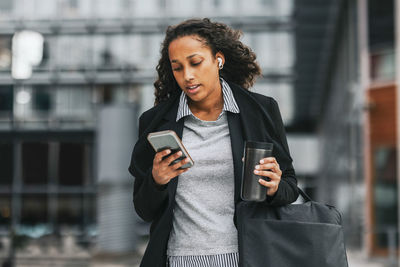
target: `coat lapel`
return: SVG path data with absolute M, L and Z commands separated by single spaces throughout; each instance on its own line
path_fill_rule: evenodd
M 178 102 L 169 110 L 165 113 L 164 120 L 159 129 L 160 131 L 165 130 L 172 130 L 176 132 L 180 139 L 182 139 L 183 132 L 184 120 L 182 119 L 177 122 L 176 121 L 177 112 L 178 110 L 179 102 Z M 170 197 L 169 200 L 170 204 L 174 201 L 177 188 L 178 180 L 179 176 L 171 180 L 168 186 L 168 192 Z
M 242 179 L 242 171 L 243 165 L 242 158 L 244 155 L 244 145 L 245 141 L 257 141 L 274 143 L 275 148 L 277 149 L 277 136 L 275 126 L 271 117 L 267 111 L 267 107 L 262 106 L 247 90 L 241 88 L 235 84 L 229 83 L 236 101 L 241 112 L 238 114 L 229 113 L 228 118 L 229 127 L 231 138 L 231 146 L 233 155 L 234 163 L 235 187 L 235 204 L 240 200 L 240 195 Z
M 235 113 L 228 112 L 228 120 L 230 136 L 234 167 L 234 176 L 235 188 L 234 195 L 235 203 L 240 200 L 242 169 L 243 165 L 242 160 L 244 148 L 244 144 L 242 128 L 240 120 L 240 115 Z

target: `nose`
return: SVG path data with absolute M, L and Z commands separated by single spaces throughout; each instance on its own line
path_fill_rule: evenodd
M 190 68 L 185 68 L 184 71 L 184 75 L 185 81 L 189 81 L 194 79 L 194 74 L 192 69 Z

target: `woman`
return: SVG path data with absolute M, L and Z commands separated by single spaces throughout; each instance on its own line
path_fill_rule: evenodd
M 268 188 L 266 202 L 270 205 L 284 205 L 297 200 L 297 182 L 288 148 L 281 116 L 276 101 L 271 98 L 248 91 L 260 73 L 255 54 L 239 40 L 241 34 L 224 24 L 212 22 L 208 19 L 191 19 L 174 26 L 168 27 L 161 51 L 161 57 L 157 67 L 158 79 L 155 83 L 155 106 L 142 114 L 139 120 L 139 138 L 133 151 L 129 171 L 135 178 L 133 198 L 136 211 L 141 218 L 151 223 L 149 243 L 141 263 L 141 267 L 170 266 L 239 266 L 240 231 L 237 230 L 236 205 L 241 201 L 240 195 L 244 140 L 272 142 L 274 146 L 274 155 L 260 160 L 260 164 L 256 166 L 255 173 L 268 179 L 260 179 L 258 183 Z M 163 130 L 173 130 L 180 136 L 195 164 L 191 169 L 179 169 L 187 162 L 185 158 L 176 164 L 169 164 L 181 156 L 179 152 L 173 154 L 168 150 L 155 153 L 146 139 L 148 133 Z

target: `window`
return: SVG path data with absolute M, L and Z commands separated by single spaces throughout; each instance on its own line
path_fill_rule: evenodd
M 201 11 L 201 1 L 189 0 L 170 0 L 170 6 L 171 4 L 169 11 L 175 16 L 194 16 L 200 13 Z
M 0 186 L 3 185 L 10 185 L 12 184 L 13 172 L 13 144 L 0 144 Z
M 381 248 L 387 248 L 389 244 L 389 234 L 392 229 L 396 229 L 398 224 L 398 198 L 396 172 L 396 151 L 395 147 L 390 147 L 380 146 L 375 150 L 374 157 L 374 164 L 375 170 L 373 192 L 374 201 L 375 229 L 376 236 L 375 238 L 377 246 Z
M 4 227 L 8 228 L 11 222 L 11 196 L 9 195 L 0 195 L 0 229 Z
M 159 7 L 159 11 L 161 12 L 165 12 L 167 7 L 167 1 L 169 0 L 159 0 L 159 2 L 157 6 Z
M 13 93 L 12 86 L 0 86 L 0 115 L 1 113 L 1 112 L 12 111 L 13 107 Z
M 293 14 L 294 6 L 294 1 L 292 0 L 275 0 L 274 3 L 276 7 L 276 10 L 280 17 L 281 16 L 290 16 Z
M 395 81 L 395 54 L 393 49 L 387 48 L 389 49 L 384 49 L 378 50 L 371 54 L 371 58 L 370 63 L 371 67 L 371 76 L 372 80 L 377 82 L 382 81 Z
M 121 86 L 104 84 L 102 85 L 98 85 L 96 86 L 94 94 L 95 94 L 96 101 L 102 103 L 102 104 L 121 103 L 133 102 L 134 101 L 134 97 L 132 96 L 132 92 L 134 92 L 136 88 L 128 88 Z
M 38 237 L 58 231 L 73 230 L 83 231 L 88 234 L 92 235 L 96 233 L 96 195 L 94 182 L 90 179 L 91 172 L 92 144 L 86 141 L 81 143 L 70 141 L 62 140 L 53 140 L 45 142 L 26 141 L 19 144 L 0 143 L 0 231 L 7 231 L 11 224 L 13 215 L 17 226 L 16 230 L 18 234 L 23 234 L 33 237 Z M 17 192 L 10 186 L 13 182 L 14 168 L 21 169 L 22 187 L 16 187 Z M 14 162 L 14 158 L 17 154 L 21 158 Z M 13 154 L 16 148 L 20 149 L 19 153 Z
M 9 37 L 0 37 L 0 71 L 3 70 L 9 70 L 11 66 L 11 60 L 12 56 L 11 51 L 11 38 Z M 1 11 L 1 6 L 0 9 Z
M 260 82 L 254 87 L 254 91 L 258 93 L 270 96 L 277 100 L 279 104 L 281 114 L 283 121 L 285 125 L 289 125 L 294 119 L 294 98 L 293 85 L 289 83 L 280 82 L 272 83 L 264 83 Z
M 57 118 L 69 120 L 77 120 L 81 121 L 85 120 L 89 121 L 93 121 L 92 109 L 91 102 L 91 92 L 88 87 L 78 86 L 71 86 L 59 86 L 56 91 L 54 91 L 53 99 L 54 106 L 52 109 L 54 114 Z
M 149 0 L 143 1 L 137 0 L 133 0 L 133 1 L 132 5 L 131 3 L 133 16 L 138 17 L 148 17 L 157 16 L 159 11 L 160 12 L 161 12 L 159 4 L 159 0 Z
M 57 60 L 58 67 L 61 69 L 74 70 L 78 70 L 83 68 L 85 64 L 91 63 L 92 57 L 92 51 L 90 39 L 88 36 L 73 36 L 61 35 L 57 40 L 56 53 L 55 57 Z
M 69 6 L 72 8 L 78 8 L 78 1 L 76 0 L 69 0 Z
M 27 194 L 22 197 L 21 216 L 21 224 L 29 225 L 46 224 L 48 223 L 48 208 L 47 195 L 41 194 Z
M 294 5 L 293 0 L 260 0 L 260 4 L 264 9 L 267 13 L 266 15 L 271 16 L 289 16 L 292 14 Z
M 13 6 L 13 0 L 1 0 L 0 3 L 0 13 L 4 13 L 9 12 L 12 10 Z
M 62 194 L 58 196 L 58 202 L 57 221 L 60 226 L 67 225 L 83 225 L 83 214 L 82 195 L 70 195 Z
M 260 65 L 265 71 L 274 72 L 290 72 L 293 66 L 294 62 L 294 56 L 293 37 L 290 33 L 282 32 L 276 33 L 253 33 L 254 42 L 253 46 L 254 50 L 257 55 L 258 61 Z
M 96 224 L 97 222 L 97 199 L 95 195 L 90 195 L 85 197 L 84 213 L 85 217 L 85 224 L 89 226 L 92 226 Z
M 33 110 L 43 111 L 47 111 L 51 109 L 51 96 L 49 91 L 47 87 L 41 86 L 35 86 L 33 89 L 34 94 L 33 95 Z
M 22 177 L 24 184 L 28 185 L 35 184 L 46 184 L 48 181 L 48 144 L 38 143 L 24 143 L 22 149 Z
M 74 18 L 79 17 L 79 4 L 77 0 L 61 0 L 59 1 L 58 2 L 58 6 L 59 12 L 63 17 Z M 57 1 L 53 1 L 53 2 L 57 2 Z
M 42 59 L 38 67 L 36 67 L 36 69 L 43 69 L 49 64 L 50 60 L 50 47 L 49 38 L 46 37 L 44 40 L 43 47 Z M 35 67 L 33 68 L 35 69 Z
M 85 156 L 84 158 L 85 147 L 83 144 L 65 143 L 60 144 L 59 169 L 59 185 L 80 185 L 84 184 L 84 178 Z
M 111 36 L 100 36 L 95 39 L 95 44 L 91 47 L 91 51 L 93 55 L 94 63 L 98 68 L 103 69 L 115 68 L 117 66 L 125 66 L 130 61 L 127 57 L 127 52 L 129 37 L 122 35 L 115 35 Z
M 162 41 L 162 35 L 156 34 L 148 34 L 140 36 L 141 48 L 139 68 L 141 69 L 152 70 L 157 65 L 158 55 L 159 46 Z

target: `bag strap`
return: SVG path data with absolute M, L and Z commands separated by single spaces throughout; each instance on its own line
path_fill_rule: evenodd
M 287 182 L 295 187 L 297 187 L 299 194 L 307 201 L 305 202 L 313 201 L 309 195 L 304 192 L 301 188 L 296 185 L 298 184 L 295 184 L 290 181 L 285 181 Z
M 311 197 L 307 194 L 299 187 L 297 186 L 299 194 L 304 198 L 307 202 L 312 201 Z

